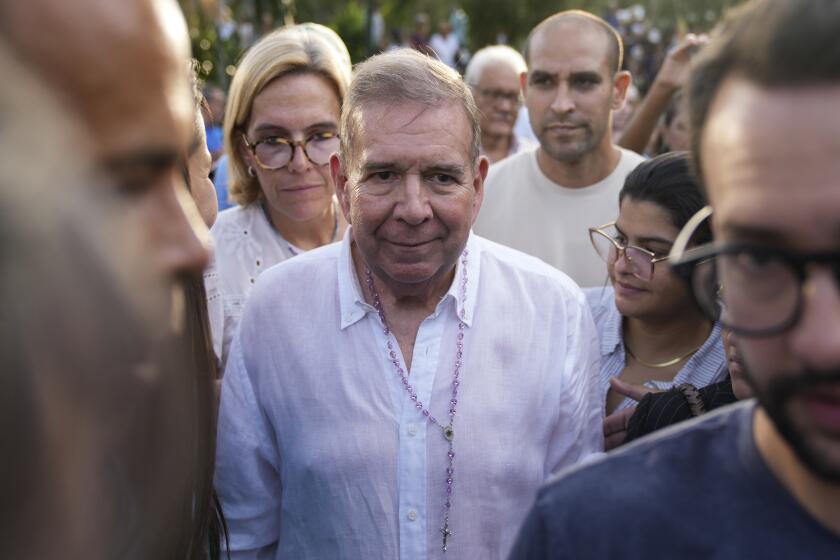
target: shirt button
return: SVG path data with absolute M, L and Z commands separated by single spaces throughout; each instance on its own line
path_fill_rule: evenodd
M 417 518 L 417 511 L 413 509 L 410 509 L 407 514 L 407 516 L 408 520 L 414 522 Z
M 417 426 L 413 423 L 408 425 L 407 431 L 409 436 L 413 437 L 416 435 L 417 431 Z

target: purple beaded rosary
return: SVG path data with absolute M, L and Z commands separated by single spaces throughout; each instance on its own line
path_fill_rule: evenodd
M 457 350 L 453 378 L 449 413 L 450 419 L 448 424 L 444 426 L 434 417 L 418 398 L 414 389 L 411 385 L 397 355 L 392 342 L 391 332 L 388 326 L 379 295 L 374 285 L 372 274 L 369 268 L 365 268 L 366 283 L 373 299 L 373 305 L 379 316 L 387 342 L 390 360 L 394 366 L 403 386 L 409 395 L 415 406 L 429 422 L 439 427 L 444 438 L 448 443 L 448 460 L 446 472 L 446 496 L 444 506 L 443 525 L 441 529 L 443 552 L 447 551 L 449 537 L 453 534 L 449 527 L 449 516 L 451 508 L 452 490 L 454 471 L 454 459 L 455 455 L 453 449 L 454 431 L 453 427 L 456 410 L 460 370 L 462 365 L 464 330 L 465 326 L 463 320 L 465 316 L 464 306 L 466 301 L 467 281 L 467 261 L 468 251 L 465 249 L 461 257 L 462 268 L 464 272 L 461 284 L 461 308 L 458 313 L 459 321 L 456 346 Z

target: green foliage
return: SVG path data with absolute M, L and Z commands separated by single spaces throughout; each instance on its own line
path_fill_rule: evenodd
M 351 60 L 356 61 L 362 60 L 367 56 L 368 48 L 367 15 L 367 8 L 355 0 L 349 0 L 328 25 L 335 30 L 344 41 L 351 55 Z

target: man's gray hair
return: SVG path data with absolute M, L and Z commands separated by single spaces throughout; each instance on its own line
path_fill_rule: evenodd
M 363 108 L 375 105 L 392 105 L 408 102 L 416 103 L 429 108 L 435 108 L 450 104 L 460 105 L 465 111 L 471 130 L 470 160 L 474 164 L 479 156 L 480 136 L 478 110 L 471 92 L 457 72 L 441 62 L 411 49 L 401 49 L 374 56 L 356 66 L 353 78 L 344 102 L 341 120 L 341 140 L 340 153 L 346 172 L 354 168 L 357 153 L 355 143 L 361 129 Z
M 471 59 L 465 71 L 464 81 L 471 86 L 477 86 L 484 71 L 488 67 L 493 65 L 504 64 L 510 67 L 515 71 L 517 75 L 527 72 L 527 66 L 523 57 L 519 52 L 507 45 L 491 45 L 483 48 L 477 51 Z

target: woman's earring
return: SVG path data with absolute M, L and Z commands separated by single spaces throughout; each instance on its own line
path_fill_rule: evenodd
M 256 177 L 256 173 L 254 167 L 249 165 L 247 169 L 247 172 L 250 177 Z

